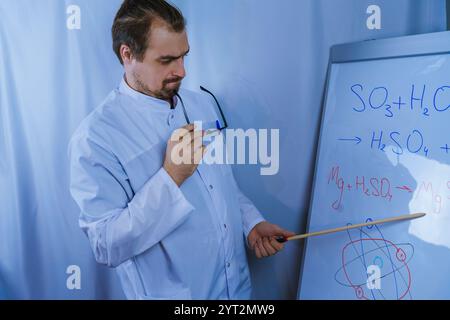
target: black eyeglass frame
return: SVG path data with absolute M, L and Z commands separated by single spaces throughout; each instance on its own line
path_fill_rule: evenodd
M 217 124 L 217 130 L 221 131 L 229 127 L 225 117 L 222 109 L 217 99 L 214 94 L 202 86 L 200 86 L 200 89 L 205 92 L 211 95 L 213 98 L 219 111 L 221 117 L 223 121 L 223 126 L 219 127 Z M 180 95 L 177 93 L 176 95 L 180 100 L 183 110 L 183 111 L 187 124 L 191 123 L 189 118 L 185 107 L 184 102 Z

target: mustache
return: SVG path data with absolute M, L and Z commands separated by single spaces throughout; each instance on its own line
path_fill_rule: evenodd
M 175 78 L 169 79 L 163 81 L 163 83 L 164 85 L 172 83 L 180 82 L 183 78 L 179 77 Z

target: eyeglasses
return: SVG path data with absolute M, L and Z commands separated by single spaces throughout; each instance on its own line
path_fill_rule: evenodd
M 228 125 L 225 117 L 221 107 L 217 99 L 212 92 L 211 92 L 202 86 L 200 86 L 200 89 L 205 92 L 211 95 L 215 101 L 218 110 L 222 119 L 222 123 L 218 120 L 215 121 L 216 129 L 217 130 L 221 131 L 228 128 Z M 176 95 L 180 100 L 183 110 L 184 115 L 187 123 L 191 124 L 190 120 L 187 113 L 184 103 L 180 95 L 177 93 Z M 223 123 L 223 125 L 220 124 Z

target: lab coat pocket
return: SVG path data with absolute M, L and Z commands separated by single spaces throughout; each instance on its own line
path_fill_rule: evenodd
M 146 292 L 141 276 L 135 263 L 133 258 L 121 264 L 124 272 L 120 272 L 119 274 L 122 284 L 123 289 L 128 299 L 139 300 L 192 300 L 190 288 L 185 287 L 180 283 L 172 283 L 164 288 L 150 288 L 154 292 Z
M 143 292 L 143 285 L 140 279 L 138 272 L 134 263 L 133 259 L 129 259 L 119 266 L 118 273 L 123 289 L 127 299 L 133 300 L 138 299 L 141 292 Z
M 191 294 L 191 292 L 189 288 L 183 288 L 179 289 L 174 291 L 174 292 L 162 294 L 142 295 L 141 295 L 137 298 L 140 300 L 190 300 L 192 299 Z

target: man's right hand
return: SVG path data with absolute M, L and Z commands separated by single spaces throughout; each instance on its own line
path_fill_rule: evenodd
M 185 180 L 193 174 L 197 168 L 205 152 L 206 148 L 203 144 L 203 139 L 204 131 L 195 130 L 194 124 L 190 124 L 174 131 L 171 136 L 167 144 L 166 152 L 163 167 L 178 186 L 181 186 Z

